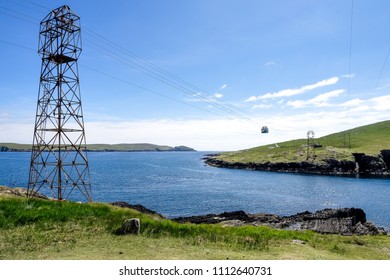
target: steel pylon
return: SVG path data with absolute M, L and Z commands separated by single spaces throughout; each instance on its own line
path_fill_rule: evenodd
M 81 52 L 80 17 L 65 5 L 50 12 L 40 23 L 39 43 L 38 52 L 42 59 L 40 79 L 30 167 L 28 187 L 28 194 L 30 195 L 43 189 L 49 189 L 53 197 L 59 200 L 70 199 L 72 193 L 76 190 L 80 192 L 86 200 L 92 201 L 88 159 L 87 158 L 85 133 L 78 74 L 78 59 Z

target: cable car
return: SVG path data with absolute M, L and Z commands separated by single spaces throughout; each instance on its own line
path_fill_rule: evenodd
M 261 133 L 269 133 L 269 130 L 267 126 L 262 126 L 261 131 Z

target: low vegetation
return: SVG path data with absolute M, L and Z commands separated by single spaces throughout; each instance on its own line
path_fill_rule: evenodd
M 224 227 L 220 225 L 204 225 L 180 224 L 152 215 L 143 214 L 134 210 L 121 208 L 102 203 L 85 204 L 18 197 L 10 195 L 0 195 L 0 259 L 390 259 L 390 236 L 353 236 L 323 235 L 308 231 L 294 231 L 278 230 L 266 227 Z M 137 217 L 141 219 L 141 233 L 137 235 L 116 235 L 115 232 L 126 219 Z
M 348 160 L 354 161 L 353 153 L 364 153 L 367 155 L 378 155 L 382 149 L 390 149 L 390 120 L 369 125 L 364 126 L 318 138 L 313 139 L 313 143 L 315 144 L 315 148 L 308 150 L 308 139 L 300 139 L 279 143 L 272 144 L 235 152 L 227 152 L 220 155 L 218 159 L 230 162 L 241 162 L 246 163 L 251 162 L 255 163 L 276 162 L 299 162 L 306 161 L 309 157 L 310 160 L 319 162 L 325 159 Z

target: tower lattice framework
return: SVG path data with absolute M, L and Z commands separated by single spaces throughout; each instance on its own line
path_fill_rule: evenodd
M 89 174 L 89 167 L 86 150 L 86 141 L 79 83 L 78 66 L 78 59 L 81 52 L 80 17 L 67 6 L 62 6 L 50 12 L 40 24 L 39 44 L 38 51 L 42 60 L 38 98 L 29 176 L 28 191 L 30 195 L 42 189 L 49 189 L 53 197 L 60 200 L 68 199 L 75 190 L 80 192 L 87 200 L 91 201 L 91 188 Z

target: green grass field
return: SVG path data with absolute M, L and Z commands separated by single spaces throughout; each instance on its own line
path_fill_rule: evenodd
M 315 152 L 316 158 L 313 160 L 319 162 L 325 159 L 348 160 L 354 160 L 352 153 L 364 153 L 368 155 L 378 155 L 382 149 L 390 149 L 390 121 L 381 122 L 345 131 L 314 139 L 315 143 L 322 145 L 322 147 L 316 148 L 311 153 Z M 267 145 L 241 151 L 221 153 L 218 159 L 230 162 L 241 162 L 246 163 L 251 162 L 255 163 L 276 162 L 299 162 L 307 160 L 307 139 L 299 139 L 295 140 Z
M 224 227 L 220 225 L 202 225 L 180 224 L 154 216 L 142 214 L 134 210 L 121 208 L 101 203 L 84 204 L 34 199 L 1 195 L 0 200 L 0 259 L 6 260 L 27 259 L 91 259 L 201 259 L 205 260 L 216 259 L 345 259 L 390 259 L 390 236 L 353 236 L 323 235 L 308 231 L 294 231 L 278 230 L 266 227 Z M 141 221 L 141 235 L 117 236 L 115 232 L 127 218 L 139 217 Z

